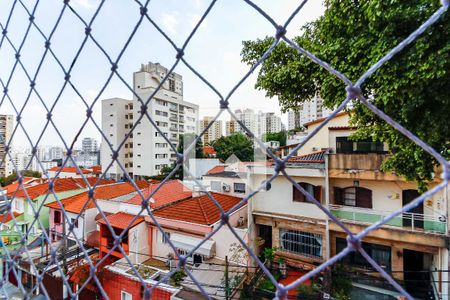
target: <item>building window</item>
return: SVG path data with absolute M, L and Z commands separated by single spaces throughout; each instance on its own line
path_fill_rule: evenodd
M 375 244 L 363 242 L 361 244 L 362 247 L 375 262 L 382 267 L 385 271 L 390 272 L 391 270 L 391 247 L 382 245 Z M 354 266 L 366 269 L 372 270 L 373 268 L 367 261 L 360 253 L 356 251 L 352 251 L 342 260 L 346 263 Z M 342 238 L 336 238 L 336 249 L 337 253 L 338 253 L 347 247 L 347 243 L 346 239 Z
M 78 219 L 76 219 L 72 218 L 71 221 L 72 224 L 74 224 L 74 228 L 78 228 Z
M 123 291 L 121 291 L 121 300 L 132 300 L 132 295 L 130 293 Z
M 60 223 L 61 225 L 62 219 L 61 211 L 57 210 L 55 211 L 54 212 L 54 223 L 59 225 Z
M 234 192 L 237 193 L 245 193 L 245 183 L 234 183 Z
M 170 241 L 170 234 L 169 232 L 165 232 L 166 234 L 167 235 L 161 234 L 162 238 L 161 236 L 162 243 L 167 244 L 168 242 L 169 239 Z
M 333 190 L 335 203 L 333 204 L 351 206 L 365 208 L 372 208 L 372 191 L 369 189 L 361 187 L 350 187 L 344 188 L 334 187 Z
M 314 257 L 322 257 L 322 235 L 313 233 L 294 230 L 280 229 L 280 245 L 281 249 L 291 252 L 307 256 Z
M 212 181 L 210 182 L 211 190 L 214 191 L 221 192 L 222 190 L 222 185 L 221 181 Z
M 315 186 L 309 183 L 303 182 L 299 182 L 298 184 L 307 192 L 312 196 L 318 201 L 320 202 L 321 201 L 322 187 L 320 186 Z M 293 185 L 293 201 L 296 202 L 308 202 L 304 194 Z
M 175 81 L 172 79 L 168 79 L 169 86 L 169 90 L 173 92 L 175 91 Z
M 354 153 L 385 153 L 384 146 L 382 142 L 375 142 L 369 139 L 355 141 L 349 140 L 349 137 L 336 137 L 336 153 L 345 153 L 349 154 Z

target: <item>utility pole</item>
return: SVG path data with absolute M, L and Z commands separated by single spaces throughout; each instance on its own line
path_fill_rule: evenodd
M 228 258 L 229 257 L 225 256 L 225 299 L 228 300 L 229 300 L 230 293 L 229 286 L 228 262 Z

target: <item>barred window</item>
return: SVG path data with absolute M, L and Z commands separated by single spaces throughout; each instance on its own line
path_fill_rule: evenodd
M 282 250 L 284 250 L 307 256 L 316 257 L 322 257 L 322 235 L 318 234 L 300 231 L 294 230 L 280 229 L 280 246 Z
M 246 190 L 245 183 L 234 183 L 234 192 L 237 193 L 245 193 L 245 188 Z

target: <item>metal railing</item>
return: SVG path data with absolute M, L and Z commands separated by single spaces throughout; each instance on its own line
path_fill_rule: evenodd
M 441 215 L 433 215 L 405 212 L 393 218 L 384 224 L 384 226 L 391 226 L 414 232 L 423 232 L 443 234 L 447 234 L 447 221 L 445 216 Z M 392 214 L 392 211 L 383 211 L 365 208 L 330 204 L 329 208 L 332 214 L 338 218 L 343 220 L 367 224 L 373 224 L 382 220 L 391 214 Z

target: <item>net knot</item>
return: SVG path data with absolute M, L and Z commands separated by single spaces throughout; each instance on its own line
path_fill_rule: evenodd
M 183 49 L 177 49 L 177 53 L 176 58 L 177 60 L 182 58 L 184 56 L 184 52 Z
M 284 27 L 280 25 L 278 26 L 277 27 L 277 28 L 275 36 L 277 40 L 285 36 L 286 32 L 287 32 L 285 27 Z
M 350 85 L 346 87 L 347 95 L 348 98 L 351 99 L 355 99 L 360 97 L 361 95 L 361 89 L 359 87 L 355 86 L 352 86 Z
M 228 109 L 229 102 L 227 101 L 229 100 L 222 100 L 224 99 L 220 100 L 220 109 Z
M 140 7 L 140 12 L 141 16 L 142 16 L 146 15 L 148 11 L 147 7 Z

